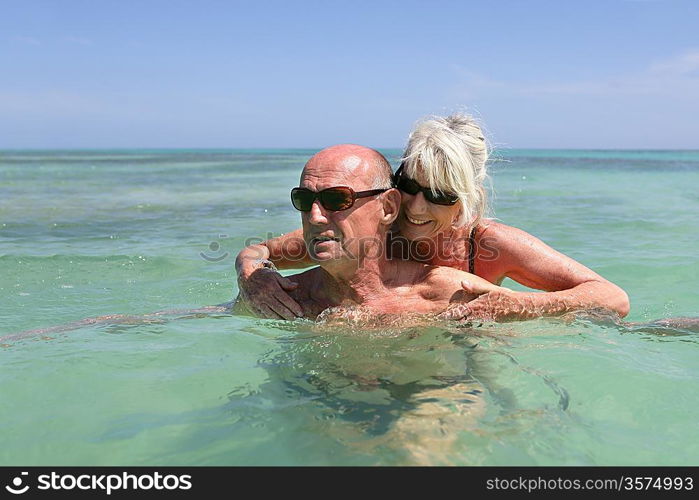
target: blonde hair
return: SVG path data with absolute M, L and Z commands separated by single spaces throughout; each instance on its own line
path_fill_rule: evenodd
M 402 160 L 403 169 L 407 177 L 418 179 L 418 172 L 422 172 L 433 192 L 450 192 L 456 194 L 461 202 L 461 214 L 455 225 L 462 226 L 469 224 L 475 227 L 484 217 L 488 207 L 487 194 L 485 186 L 488 176 L 486 165 L 489 154 L 489 148 L 480 126 L 473 117 L 460 113 L 456 113 L 446 117 L 427 117 L 419 122 L 411 133 Z

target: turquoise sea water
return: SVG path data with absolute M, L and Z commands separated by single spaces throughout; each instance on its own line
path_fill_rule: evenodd
M 650 330 L 582 320 L 549 319 L 465 329 L 442 325 L 418 328 L 319 326 L 307 321 L 288 322 L 221 315 L 170 315 L 154 321 L 110 322 L 3 343 L 0 349 L 0 465 L 134 464 L 455 464 L 524 465 L 699 464 L 699 399 L 698 335 L 684 330 Z M 232 258 L 250 238 L 264 238 L 297 228 L 301 220 L 287 198 L 312 150 L 2 151 L 0 161 L 0 336 L 107 314 L 138 315 L 166 309 L 187 309 L 228 301 L 237 294 Z M 670 316 L 699 316 L 699 194 L 699 151 L 598 151 L 512 150 L 499 152 L 492 165 L 495 215 L 503 222 L 528 231 L 625 288 L 633 305 L 628 321 L 643 322 Z M 386 150 L 395 167 L 400 151 Z

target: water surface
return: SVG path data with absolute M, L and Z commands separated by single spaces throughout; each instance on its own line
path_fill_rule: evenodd
M 145 323 L 100 324 L 7 344 L 0 350 L 0 418 L 3 422 L 0 464 L 55 464 L 385 464 L 429 463 L 509 465 L 526 464 L 699 464 L 698 432 L 699 349 L 696 334 L 679 330 L 648 331 L 585 320 L 552 319 L 468 328 L 449 326 L 362 329 L 355 326 L 252 319 L 219 314 L 202 317 L 174 315 Z M 301 224 L 287 197 L 312 150 L 143 150 L 135 151 L 0 151 L 0 336 L 107 314 L 143 314 L 165 309 L 192 308 L 229 301 L 237 292 L 232 258 L 249 240 L 288 232 Z M 524 229 L 625 288 L 633 304 L 629 321 L 644 322 L 667 316 L 698 316 L 699 151 L 608 151 L 512 150 L 499 152 L 492 166 L 495 215 L 503 222 Z M 395 167 L 400 152 L 385 150 Z

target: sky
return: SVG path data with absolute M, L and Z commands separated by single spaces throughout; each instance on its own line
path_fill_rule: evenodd
M 224 1 L 69 1 L 0 0 L 0 149 L 59 148 L 318 148 L 337 143 L 356 143 L 379 148 L 402 148 L 415 121 L 427 115 L 462 111 L 478 116 L 495 148 L 699 149 L 699 2 L 692 0 L 482 1 Z

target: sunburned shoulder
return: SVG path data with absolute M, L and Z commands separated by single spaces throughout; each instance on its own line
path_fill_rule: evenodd
M 531 254 L 531 252 L 541 248 L 541 241 L 532 235 L 518 228 L 488 219 L 480 225 L 476 240 L 477 245 L 475 269 L 478 275 L 493 283 L 500 284 L 516 264 L 522 261 L 524 255 Z
M 452 284 L 457 284 L 471 274 L 464 271 L 457 269 L 444 266 L 428 266 L 426 270 L 425 283 L 431 287 L 438 286 L 448 286 Z
M 440 266 L 428 266 L 425 279 L 421 285 L 421 295 L 425 298 L 431 300 L 445 300 L 450 301 L 467 299 L 460 283 L 465 280 L 480 279 L 476 276 L 464 271 L 448 267 Z
M 519 239 L 533 236 L 521 229 L 492 220 L 488 220 L 480 224 L 477 234 L 477 238 L 479 241 L 479 247 L 487 243 L 494 244 L 497 246 L 505 245 Z

